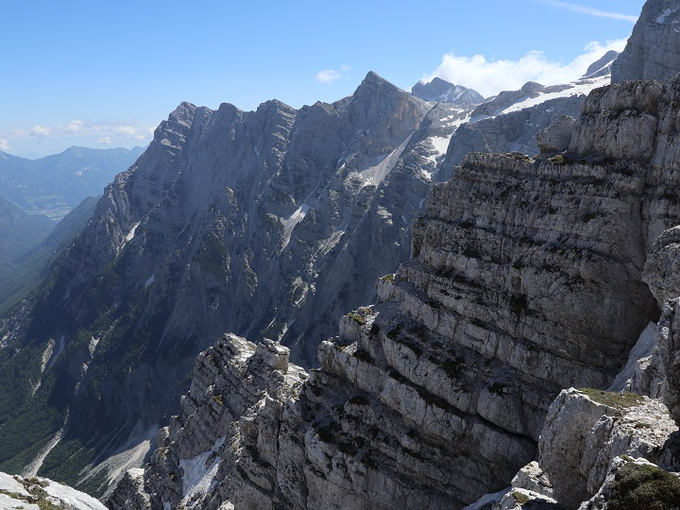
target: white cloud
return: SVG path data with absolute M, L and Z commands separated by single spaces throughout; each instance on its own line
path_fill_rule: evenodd
M 53 126 L 36 125 L 31 129 L 18 129 L 10 130 L 0 133 L 3 137 L 2 139 L 8 144 L 10 139 L 25 139 L 30 136 L 44 139 L 48 136 L 52 138 L 78 136 L 98 136 L 97 143 L 111 144 L 116 141 L 129 140 L 141 141 L 150 137 L 154 131 L 154 127 L 142 126 L 137 126 L 134 121 L 116 121 L 108 120 L 96 121 L 74 119 L 67 123 Z
M 333 83 L 341 77 L 341 73 L 339 71 L 332 69 L 327 70 L 323 70 L 316 73 L 316 81 L 320 83 L 329 84 Z
M 538 0 L 543 3 L 555 6 L 560 8 L 582 13 L 598 17 L 603 17 L 613 19 L 622 20 L 634 23 L 638 20 L 638 16 L 627 15 L 625 14 L 613 12 L 603 11 L 578 4 L 559 0 Z
M 85 126 L 85 122 L 80 120 L 72 120 L 68 125 L 64 126 L 63 127 L 63 131 L 67 133 L 78 133 L 78 132 L 82 131 Z
M 422 81 L 427 82 L 436 76 L 455 84 L 461 85 L 476 90 L 486 97 L 496 94 L 503 90 L 516 90 L 529 81 L 535 81 L 545 85 L 571 82 L 582 76 L 590 65 L 610 50 L 622 51 L 626 43 L 625 39 L 604 42 L 591 42 L 584 49 L 584 53 L 575 58 L 572 62 L 566 63 L 550 61 L 542 51 L 531 51 L 518 60 L 487 60 L 482 54 L 471 57 L 457 56 L 452 53 L 444 55 L 442 62 L 433 73 L 424 77 Z
M 348 72 L 352 70 L 352 67 L 349 65 L 347 64 L 345 64 L 341 66 L 341 70 L 344 72 Z
M 50 129 L 44 126 L 39 125 L 35 125 L 30 132 L 30 135 L 33 136 L 40 138 L 45 138 L 49 136 L 51 131 Z
M 10 150 L 10 146 L 8 140 L 4 138 L 0 138 L 0 150 L 1 150 L 5 151 Z

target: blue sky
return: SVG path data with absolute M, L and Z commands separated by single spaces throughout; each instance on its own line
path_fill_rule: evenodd
M 419 80 L 437 75 L 474 87 L 487 96 L 531 79 L 544 82 L 561 81 L 579 71 L 586 60 L 609 47 L 621 46 L 631 32 L 644 0 L 600 0 L 567 2 L 559 0 L 491 0 L 476 2 L 452 0 L 389 1 L 375 0 L 332 2 L 299 0 L 277 1 L 117 1 L 27 1 L 1 4 L 0 149 L 12 154 L 36 156 L 56 153 L 72 145 L 106 147 L 143 145 L 150 141 L 153 128 L 183 100 L 214 108 L 227 101 L 247 111 L 274 97 L 295 107 L 319 101 L 333 101 L 352 93 L 370 69 L 406 90 Z

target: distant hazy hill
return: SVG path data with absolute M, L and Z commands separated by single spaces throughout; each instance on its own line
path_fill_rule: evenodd
M 16 157 L 0 151 L 0 197 L 12 202 L 26 212 L 45 215 L 57 222 L 87 197 L 101 195 L 105 186 L 110 183 L 115 175 L 127 169 L 144 150 L 140 146 L 130 150 L 122 148 L 108 149 L 93 149 L 81 147 L 71 147 L 62 153 L 35 160 Z
M 0 263 L 10 260 L 21 255 L 48 236 L 55 226 L 54 222 L 45 216 L 28 214 L 7 200 L 0 198 Z
M 97 202 L 97 198 L 87 197 L 56 225 L 47 217 L 39 215 L 29 215 L 0 197 L 0 311 L 6 309 L 30 292 L 43 276 L 44 270 L 59 252 L 64 249 L 83 228 L 94 212 Z

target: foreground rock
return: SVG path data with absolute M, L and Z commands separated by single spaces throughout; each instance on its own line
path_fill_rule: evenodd
M 48 479 L 35 477 L 28 479 L 17 476 L 11 476 L 0 472 L 0 508 L 7 510 L 103 510 L 107 509 L 102 503 L 88 495 Z

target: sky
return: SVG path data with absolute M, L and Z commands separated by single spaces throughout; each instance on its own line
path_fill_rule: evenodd
M 377 0 L 312 1 L 158 0 L 104 2 L 71 0 L 27 0 L 0 3 L 0 150 L 19 156 L 34 158 L 63 151 L 73 145 L 101 148 L 142 146 L 150 142 L 155 128 L 182 100 L 216 109 L 224 101 L 250 111 L 266 100 L 276 98 L 296 108 L 319 101 L 333 102 L 352 93 L 371 70 L 407 91 L 418 81 L 439 77 L 475 89 L 486 96 L 513 89 L 530 80 L 546 84 L 572 81 L 609 48 L 622 50 L 645 0 L 486 0 L 475 2 L 452 0 L 387 1 Z

